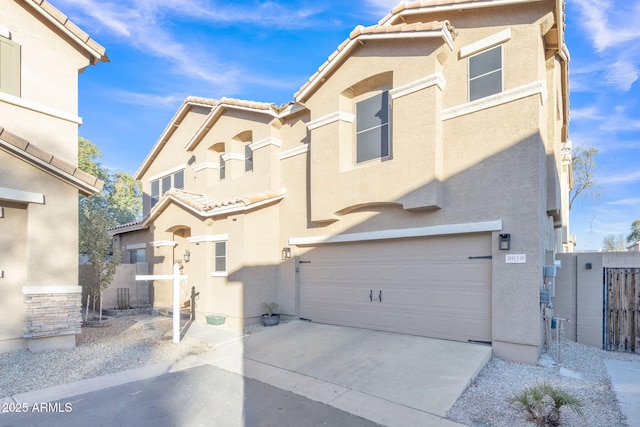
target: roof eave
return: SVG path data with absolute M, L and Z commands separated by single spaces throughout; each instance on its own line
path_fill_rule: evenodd
M 415 32 L 398 32 L 388 33 L 362 34 L 350 40 L 346 46 L 334 57 L 310 80 L 309 84 L 298 92 L 295 96 L 295 101 L 302 104 L 308 97 L 324 80 L 328 74 L 329 74 L 345 60 L 348 55 L 364 41 L 373 40 L 408 39 L 409 38 L 442 38 L 453 51 L 453 36 L 447 28 L 444 27 L 440 29 Z
M 92 66 L 100 62 L 111 62 L 106 54 L 106 49 L 91 38 L 82 30 L 78 27 L 65 15 L 46 0 L 21 0 L 64 33 L 90 55 L 90 62 Z
M 467 2 L 422 6 L 402 9 L 400 6 L 395 8 L 400 10 L 390 13 L 379 21 L 377 25 L 384 26 L 393 25 L 403 21 L 406 16 L 434 13 L 467 9 L 475 9 L 525 3 L 539 2 L 545 0 L 486 0 L 476 1 L 472 0 Z

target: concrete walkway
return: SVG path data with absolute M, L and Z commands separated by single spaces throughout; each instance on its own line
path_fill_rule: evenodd
M 187 336 L 212 344 L 216 351 L 188 357 L 178 362 L 159 364 L 124 372 L 16 395 L 11 401 L 30 403 L 58 401 L 89 392 L 154 378 L 170 372 L 176 372 L 204 365 L 210 365 L 302 396 L 386 426 L 427 426 L 450 427 L 461 425 L 442 418 L 491 356 L 491 348 L 487 346 L 463 343 L 361 329 L 294 321 L 250 335 L 221 327 L 195 323 L 190 326 Z
M 640 364 L 617 360 L 607 359 L 605 363 L 608 375 L 611 379 L 622 413 L 626 416 L 628 427 L 640 427 Z

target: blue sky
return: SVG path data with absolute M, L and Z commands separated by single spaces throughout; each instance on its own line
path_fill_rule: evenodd
M 184 99 L 189 96 L 215 98 L 228 97 L 281 104 L 291 101 L 295 93 L 357 25 L 372 25 L 389 12 L 398 0 L 261 1 L 227 0 L 52 0 L 54 4 L 107 49 L 111 62 L 88 68 L 80 77 L 80 114 L 84 119 L 79 135 L 91 140 L 103 151 L 103 166 L 133 174 Z M 640 28 L 640 2 L 620 0 L 567 0 L 567 26 L 566 41 L 570 51 L 571 111 L 570 138 L 574 145 L 599 148 L 597 179 L 601 197 L 595 201 L 587 197 L 576 203 L 571 213 L 571 233 L 577 236 L 577 250 L 599 249 L 606 234 L 628 235 L 632 221 L 640 218 Z

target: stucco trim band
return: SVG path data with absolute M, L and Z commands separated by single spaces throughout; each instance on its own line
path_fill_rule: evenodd
M 281 160 L 299 155 L 305 153 L 309 151 L 309 146 L 308 144 L 304 144 L 289 150 L 282 151 L 279 155 L 279 159 Z
M 258 150 L 258 149 L 271 145 L 273 145 L 279 148 L 282 144 L 282 141 L 276 138 L 272 137 L 268 137 L 264 139 L 253 143 L 249 145 L 252 151 Z
M 343 121 L 349 123 L 353 123 L 355 119 L 355 115 L 353 114 L 341 111 L 337 111 L 311 121 L 307 123 L 307 129 L 312 130 L 337 121 Z
M 220 167 L 219 163 L 209 162 L 203 162 L 193 167 L 193 172 L 198 172 L 207 169 L 220 169 Z
M 45 294 L 63 294 L 82 293 L 82 286 L 24 286 L 22 290 L 24 295 Z
M 182 164 L 167 170 L 163 171 L 150 177 L 149 177 L 147 181 L 149 182 L 165 177 L 181 170 L 187 169 L 186 168 L 187 164 Z
M 502 230 L 502 220 L 491 221 L 441 225 L 401 229 L 382 230 L 376 231 L 356 233 L 342 234 L 331 236 L 294 237 L 289 239 L 289 244 L 298 246 L 307 245 L 314 245 L 332 243 L 341 243 L 391 239 L 415 237 L 423 237 L 453 234 L 474 233 L 481 232 L 498 231 Z
M 392 99 L 396 99 L 403 96 L 413 93 L 431 86 L 436 85 L 440 90 L 444 90 L 445 84 L 446 86 L 446 81 L 441 73 L 435 73 L 412 82 L 402 86 L 389 90 L 389 95 L 390 93 Z
M 80 125 L 81 125 L 83 121 L 82 118 L 76 115 L 67 113 L 63 111 L 35 102 L 31 101 L 2 92 L 0 92 L 0 101 L 39 113 L 56 118 L 60 119 Z
M 543 103 L 547 98 L 547 90 L 544 81 L 538 81 L 522 86 L 474 101 L 446 109 L 441 111 L 441 121 L 447 120 L 478 111 L 507 103 L 533 95 L 539 94 Z
M 242 155 L 238 153 L 226 153 L 222 155 L 222 159 L 225 161 L 232 160 L 239 160 L 244 161 L 245 159 L 246 158 Z
M 197 244 L 205 242 L 212 242 L 229 241 L 229 234 L 220 234 L 218 235 L 203 235 L 195 236 L 187 238 L 187 242 Z
M 503 43 L 511 39 L 511 28 L 506 29 L 487 37 L 470 44 L 460 49 L 459 54 L 460 60 L 466 57 Z
M 159 241 L 156 241 L 150 242 L 150 245 L 154 247 L 170 246 L 175 247 L 177 244 L 177 242 L 169 240 L 163 240 Z
M 37 193 L 31 192 L 8 188 L 0 187 L 0 200 L 6 200 L 14 202 L 35 203 L 40 204 L 44 204 L 45 200 L 44 194 Z

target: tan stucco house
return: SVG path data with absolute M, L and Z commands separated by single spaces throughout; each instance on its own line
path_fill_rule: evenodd
M 0 2 L 0 313 L 0 352 L 29 347 L 33 350 L 74 347 L 76 334 L 80 332 L 80 287 L 78 283 L 78 195 L 92 195 L 100 190 L 102 182 L 78 169 L 78 127 L 82 122 L 78 114 L 78 74 L 88 66 L 108 60 L 104 49 L 48 2 L 41 0 L 11 0 Z
M 283 315 L 320 322 L 463 341 L 490 343 L 497 356 L 535 363 L 543 341 L 543 314 L 548 308 L 540 299 L 540 289 L 553 281 L 554 255 L 566 246 L 571 152 L 567 137 L 568 115 L 568 53 L 563 40 L 563 1 L 551 0 L 431 0 L 402 3 L 376 25 L 354 29 L 293 97 L 293 101 L 284 106 L 231 99 L 186 98 L 134 175 L 143 184 L 145 220 L 132 231 L 148 238 L 145 255 L 155 274 L 167 274 L 178 260 L 188 278 L 180 297 L 185 301 L 193 285 L 199 293 L 196 312 L 223 314 L 234 327 L 259 322 L 263 302 L 277 301 Z M 154 305 L 171 305 L 170 283 L 154 282 Z M 140 250 L 140 243 L 129 239 L 122 249 Z

